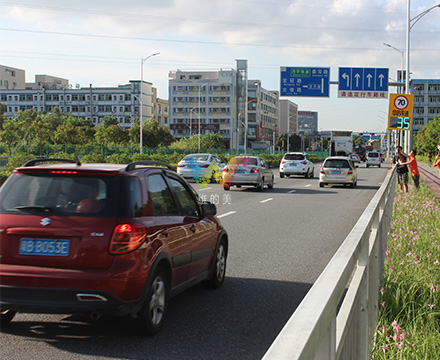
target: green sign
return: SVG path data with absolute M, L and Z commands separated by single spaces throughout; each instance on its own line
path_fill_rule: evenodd
M 311 69 L 303 68 L 291 68 L 291 72 L 290 76 L 293 77 L 310 77 L 311 71 Z

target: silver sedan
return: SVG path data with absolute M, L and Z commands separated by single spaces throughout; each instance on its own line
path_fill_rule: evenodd
M 274 185 L 274 174 L 264 159 L 260 157 L 250 156 L 238 156 L 233 158 L 232 158 L 223 170 L 223 184 L 224 190 L 229 190 L 231 186 L 236 186 L 239 188 L 243 185 L 253 186 L 262 192 L 265 185 L 270 189 L 272 189 Z

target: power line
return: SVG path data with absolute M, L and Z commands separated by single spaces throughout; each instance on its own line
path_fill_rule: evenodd
M 39 30 L 32 30 L 8 28 L 0 28 L 0 31 L 6 31 L 30 33 L 38 34 L 83 37 L 128 40 L 143 41 L 164 42 L 179 43 L 194 44 L 211 45 L 234 46 L 260 47 L 279 48 L 300 48 L 326 50 L 340 50 L 361 51 L 378 50 L 375 48 L 349 47 L 314 46 L 308 44 L 306 45 L 272 44 L 246 43 L 238 43 L 215 41 L 188 40 L 172 39 L 151 38 L 128 36 L 107 35 L 93 34 L 86 34 L 66 32 L 45 31 Z
M 263 22 L 251 22 L 241 21 L 223 20 L 200 18 L 177 17 L 154 15 L 135 14 L 129 13 L 113 12 L 101 10 L 91 10 L 68 8 L 48 6 L 29 4 L 18 4 L 10 2 L 0 1 L 0 5 L 30 8 L 53 11 L 73 13 L 80 13 L 90 15 L 100 15 L 116 17 L 125 17 L 143 19 L 149 19 L 176 22 L 189 22 L 215 24 L 233 26 L 255 26 L 259 28 L 265 27 L 268 28 L 279 28 L 303 30 L 332 31 L 338 31 L 345 32 L 349 31 L 354 32 L 383 32 L 385 29 L 366 28 L 362 29 L 356 28 L 328 27 L 310 26 L 303 26 L 288 24 L 280 24 Z M 403 28 L 402 30 L 387 30 L 387 32 L 404 32 Z

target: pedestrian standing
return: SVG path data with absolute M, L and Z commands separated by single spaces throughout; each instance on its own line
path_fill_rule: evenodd
M 407 165 L 401 165 L 401 163 L 405 162 L 407 157 L 402 151 L 402 147 L 398 145 L 396 153 L 393 158 L 393 163 L 397 168 L 396 170 L 398 178 L 398 183 L 401 191 L 405 190 L 406 194 L 408 191 L 408 169 Z
M 411 174 L 412 180 L 417 190 L 419 187 L 420 173 L 419 175 L 418 167 L 416 159 L 416 152 L 413 148 L 410 153 L 408 159 L 409 160 L 400 164 L 403 165 L 409 165 Z

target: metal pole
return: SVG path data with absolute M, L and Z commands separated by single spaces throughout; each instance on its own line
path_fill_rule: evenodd
M 140 96 L 140 154 L 144 153 L 143 152 L 143 66 L 144 60 L 145 59 L 141 58 L 141 77 Z
M 410 22 L 411 24 L 410 15 L 410 0 L 407 0 L 407 21 L 406 44 L 406 73 L 405 82 L 406 94 L 410 94 L 409 82 L 410 74 Z M 406 131 L 405 148 L 407 154 L 409 154 L 411 146 L 412 146 L 412 131 Z M 412 113 L 411 116 L 413 115 Z
M 154 53 L 144 58 L 141 57 L 141 76 L 140 97 L 140 154 L 142 154 L 143 150 L 143 99 L 143 65 L 146 61 L 152 57 L 160 54 L 159 51 L 158 53 Z

